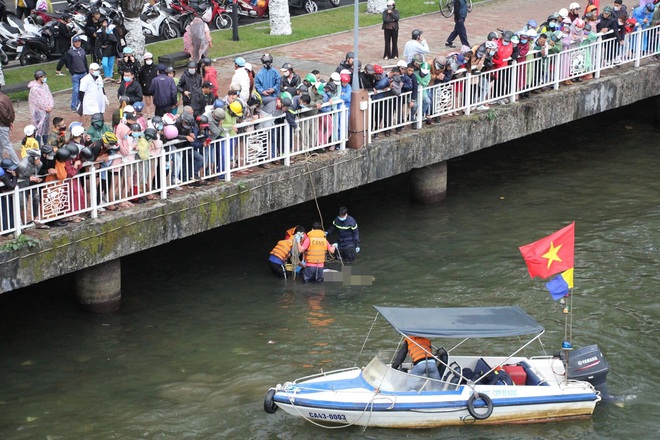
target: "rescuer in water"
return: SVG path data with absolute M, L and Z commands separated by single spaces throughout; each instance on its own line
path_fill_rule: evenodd
M 345 262 L 351 262 L 355 261 L 356 255 L 360 250 L 359 243 L 360 245 L 358 226 L 356 220 L 347 213 L 347 208 L 342 206 L 339 210 L 339 214 L 335 219 L 326 234 L 326 235 L 331 236 L 336 231 L 338 231 L 338 248 L 341 259 Z
M 306 283 L 311 281 L 316 282 L 323 282 L 325 255 L 326 251 L 334 253 L 337 247 L 336 243 L 331 245 L 326 239 L 324 232 L 319 222 L 315 222 L 312 226 L 312 229 L 302 243 L 299 250 L 305 254 L 304 262 L 303 281 Z
M 296 226 L 287 230 L 284 239 L 279 241 L 275 247 L 271 250 L 268 262 L 269 267 L 273 273 L 282 279 L 286 279 L 286 265 L 294 252 L 295 252 L 297 258 L 299 253 L 298 248 L 306 236 L 304 227 L 300 226 Z M 292 270 L 296 270 L 295 266 Z

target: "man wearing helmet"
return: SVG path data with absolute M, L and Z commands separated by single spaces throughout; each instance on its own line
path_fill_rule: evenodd
M 47 83 L 47 76 L 45 70 L 39 69 L 34 72 L 35 79 L 28 84 L 29 91 L 29 103 L 30 115 L 32 123 L 36 128 L 36 139 L 42 144 L 46 144 L 47 140 L 50 123 L 50 114 L 53 108 L 54 103 L 52 94 Z
M 288 92 L 292 95 L 295 95 L 297 87 L 301 84 L 301 79 L 299 75 L 294 72 L 293 66 L 289 63 L 284 63 L 280 69 L 282 77 L 280 87 L 281 92 Z
M 91 142 L 95 142 L 99 140 L 106 132 L 112 131 L 110 127 L 105 123 L 104 119 L 104 115 L 101 113 L 97 113 L 91 116 L 91 123 L 90 127 L 86 130 L 86 134 Z
M 170 113 L 177 102 L 177 95 L 178 93 L 177 86 L 173 78 L 168 75 L 167 69 L 164 65 L 160 64 L 158 66 L 158 76 L 152 80 L 149 91 L 153 96 L 153 101 L 155 108 L 155 115 L 160 116 Z
M 352 52 L 348 52 L 345 57 L 345 60 L 341 62 L 335 70 L 336 72 L 341 73 L 342 70 L 347 70 L 351 72 L 351 74 L 353 73 L 354 63 L 354 53 Z
M 470 47 L 465 26 L 465 22 L 468 13 L 468 9 L 466 0 L 452 0 L 454 3 L 454 19 L 455 25 L 445 44 L 446 47 L 454 48 L 453 42 L 457 37 L 460 39 L 462 46 Z
M 275 69 L 272 68 L 273 58 L 270 54 L 266 53 L 260 58 L 264 68 L 259 70 L 255 78 L 255 89 L 261 96 L 263 104 L 263 111 L 270 114 L 274 111 L 276 104 L 276 99 L 280 92 L 280 86 L 281 80 L 279 72 Z
M 430 52 L 430 50 L 427 42 L 423 36 L 423 31 L 416 29 L 411 32 L 411 39 L 405 44 L 403 56 L 407 62 L 411 62 L 416 54 L 420 54 L 422 57 Z

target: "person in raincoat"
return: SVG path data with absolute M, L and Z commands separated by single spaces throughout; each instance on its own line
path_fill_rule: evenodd
M 212 46 L 212 43 L 209 26 L 199 17 L 195 17 L 186 29 L 183 39 L 184 45 L 184 51 L 191 55 L 191 60 L 197 63 L 204 57 L 206 53 Z
M 50 126 L 50 114 L 54 105 L 53 97 L 47 83 L 47 76 L 45 70 L 39 69 L 34 72 L 34 80 L 27 85 L 30 90 L 28 99 L 29 105 L 29 109 L 32 123 L 36 128 L 35 139 L 42 145 L 46 145 L 47 143 Z

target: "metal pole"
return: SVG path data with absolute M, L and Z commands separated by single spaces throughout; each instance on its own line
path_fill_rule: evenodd
M 239 41 L 238 26 L 238 4 L 237 0 L 233 0 L 232 13 L 232 41 Z
M 358 0 L 354 0 L 354 50 L 353 48 L 354 56 L 353 74 L 352 83 L 352 90 L 356 92 L 359 88 L 359 77 L 358 62 L 359 58 L 358 49 L 358 42 L 359 20 L 359 5 Z

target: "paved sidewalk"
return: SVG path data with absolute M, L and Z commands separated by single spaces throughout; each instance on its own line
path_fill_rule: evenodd
M 353 50 L 353 31 L 348 31 L 332 35 L 257 51 L 240 55 L 257 68 L 261 67 L 260 56 L 267 51 L 274 56 L 274 65 L 278 67 L 287 62 L 291 63 L 297 73 L 302 76 L 317 68 L 326 79 L 344 58 L 346 53 Z M 514 31 L 521 29 L 529 19 L 534 19 L 540 24 L 552 13 L 570 4 L 565 0 L 494 0 L 489 2 L 476 4 L 466 21 L 469 40 L 472 45 L 481 44 L 490 31 L 503 28 Z M 403 49 L 413 29 L 422 29 L 431 49 L 430 59 L 457 49 L 447 49 L 444 44 L 453 27 L 453 19 L 444 17 L 439 12 L 401 20 L 399 35 L 399 54 L 403 55 Z M 387 61 L 382 60 L 384 41 L 380 24 L 359 30 L 359 56 L 363 66 L 368 63 L 386 65 L 395 63 L 391 60 Z M 27 102 L 14 103 L 16 119 L 11 135 L 11 139 L 17 149 L 23 136 L 23 126 L 30 124 L 29 110 Z M 70 91 L 63 91 L 55 94 L 55 108 L 50 117 L 62 116 L 67 124 L 78 119 L 78 115 L 70 111 Z M 218 58 L 213 64 L 218 72 L 221 95 L 228 89 L 234 67 L 233 60 L 235 56 Z M 111 103 L 106 114 L 106 122 L 111 120 L 110 114 L 115 110 L 117 85 L 106 85 L 106 91 Z M 459 47 L 460 40 L 453 43 Z M 47 71 L 50 76 L 56 72 Z M 319 20 L 324 16 L 319 13 Z

